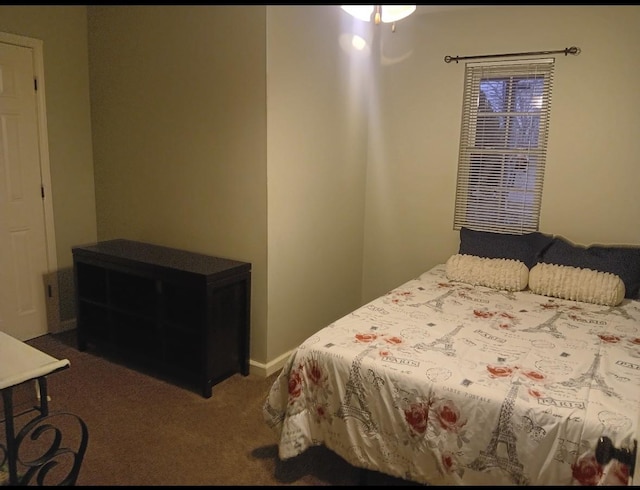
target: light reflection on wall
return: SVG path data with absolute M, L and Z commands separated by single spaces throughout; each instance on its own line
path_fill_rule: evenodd
M 357 34 L 346 33 L 342 33 L 339 38 L 339 43 L 342 49 L 348 54 L 354 53 L 358 55 L 369 57 L 371 51 L 370 44 L 364 38 Z
M 382 39 L 380 43 L 380 65 L 387 66 L 399 63 L 411 57 L 413 53 L 413 49 L 410 47 L 403 47 L 398 45 L 402 44 L 394 42 L 394 39 Z
M 412 56 L 414 52 L 414 30 L 416 26 L 421 25 L 419 18 L 415 15 L 399 22 L 396 30 L 383 29 L 379 30 L 378 41 L 379 57 L 378 61 L 381 66 L 391 66 L 403 62 Z
M 371 54 L 371 47 L 373 43 L 374 28 L 378 27 L 373 24 L 353 17 L 336 5 L 330 8 L 336 8 L 340 17 L 341 33 L 339 36 L 339 43 L 341 48 L 346 54 L 360 58 L 368 58 Z

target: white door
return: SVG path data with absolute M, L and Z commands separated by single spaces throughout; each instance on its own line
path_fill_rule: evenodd
M 50 280 L 44 193 L 47 188 L 42 181 L 39 112 L 35 70 L 34 51 L 31 47 L 2 42 L 6 38 L 0 37 L 0 330 L 20 340 L 26 340 L 48 333 L 47 298 L 50 294 Z

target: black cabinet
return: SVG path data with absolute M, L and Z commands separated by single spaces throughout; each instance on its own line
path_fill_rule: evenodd
M 92 346 L 105 353 L 112 353 L 163 374 L 195 384 L 206 398 L 211 396 L 212 386 L 235 373 L 249 374 L 251 263 L 221 258 L 129 240 L 117 239 L 72 248 L 76 299 L 78 349 L 83 351 Z

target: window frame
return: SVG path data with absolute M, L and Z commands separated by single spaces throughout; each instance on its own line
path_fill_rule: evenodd
M 547 151 L 555 57 L 514 60 L 466 63 L 465 67 L 463 101 L 454 216 L 454 231 L 464 227 L 481 231 L 520 234 L 538 231 Z M 484 83 L 485 90 L 488 86 L 503 87 L 506 91 L 494 93 L 492 98 L 482 89 Z

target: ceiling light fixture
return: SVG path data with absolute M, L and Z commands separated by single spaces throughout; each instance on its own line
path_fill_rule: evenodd
M 412 14 L 416 9 L 416 5 L 342 5 L 341 8 L 348 13 L 358 19 L 369 22 L 373 13 L 373 22 L 377 25 L 381 23 L 393 23 L 392 30 L 395 30 L 395 22 L 405 18 Z

